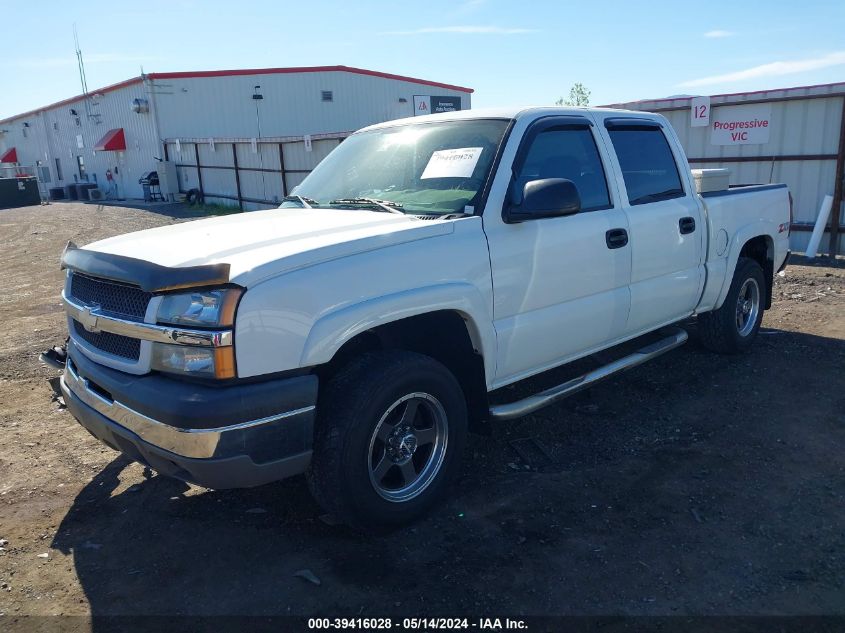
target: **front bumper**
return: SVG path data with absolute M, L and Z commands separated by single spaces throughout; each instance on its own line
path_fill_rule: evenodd
M 111 447 L 164 474 L 215 489 L 249 487 L 271 482 L 304 472 L 310 462 L 318 378 L 308 375 L 242 385 L 211 387 L 178 381 L 155 375 L 132 376 L 95 364 L 70 345 L 66 369 L 61 381 L 61 389 L 69 410 L 90 433 Z

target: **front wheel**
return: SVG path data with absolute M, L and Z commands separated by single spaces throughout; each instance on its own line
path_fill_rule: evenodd
M 406 351 L 367 353 L 343 369 L 328 382 L 320 398 L 313 459 L 308 474 L 309 486 L 319 504 L 328 512 L 347 524 L 366 529 L 397 526 L 417 518 L 442 496 L 458 469 L 467 430 L 466 404 L 460 385 L 448 369 L 430 357 Z
M 744 352 L 750 347 L 756 337 L 762 321 L 766 288 L 763 270 L 755 260 L 742 257 L 738 260 L 730 289 L 724 302 L 720 308 L 714 311 L 700 315 L 698 319 L 698 327 L 701 341 L 707 348 L 720 353 L 729 354 Z

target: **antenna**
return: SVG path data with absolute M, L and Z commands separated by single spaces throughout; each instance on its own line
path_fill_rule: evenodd
M 86 114 L 89 118 L 91 116 L 88 98 L 88 90 L 82 53 L 80 47 L 76 23 L 73 23 L 73 31 L 76 57 L 78 62 L 78 67 L 81 85 L 83 98 L 86 110 Z

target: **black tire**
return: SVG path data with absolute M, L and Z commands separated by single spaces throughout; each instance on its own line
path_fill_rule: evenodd
M 202 204 L 204 201 L 204 195 L 202 191 L 196 188 L 193 188 L 188 191 L 186 195 L 186 199 L 187 203 L 192 205 L 197 204 Z
M 321 389 L 312 462 L 306 475 L 312 494 L 323 509 L 339 521 L 363 530 L 384 530 L 408 523 L 421 515 L 440 499 L 458 471 L 467 433 L 467 409 L 464 395 L 458 382 L 448 369 L 430 357 L 406 351 L 382 351 L 366 353 L 342 369 Z M 397 462 L 389 463 L 384 479 L 375 484 L 371 477 L 378 477 L 378 452 L 386 459 L 400 459 L 405 467 L 409 462 L 429 479 L 411 498 L 389 500 L 382 495 L 399 494 L 386 489 L 392 478 L 405 482 L 405 472 Z M 423 430 L 410 432 L 411 438 L 399 431 L 407 426 L 400 418 L 409 401 L 402 398 L 410 398 L 419 414 L 414 418 Z M 417 446 L 416 433 L 422 438 L 427 429 L 426 418 L 432 419 L 432 430 L 446 442 L 436 452 L 437 440 L 428 447 L 421 438 Z M 381 440 L 375 435 L 379 428 L 395 430 L 387 439 Z M 436 433 L 442 427 L 441 414 L 445 414 L 446 430 Z
M 764 310 L 766 287 L 763 269 L 754 259 L 740 257 L 738 261 L 728 294 L 722 306 L 717 310 L 703 314 L 698 317 L 698 330 L 700 340 L 705 347 L 718 353 L 727 354 L 735 354 L 747 351 L 753 343 L 761 324 Z M 752 326 L 749 322 L 742 330 L 738 322 L 738 309 L 740 293 L 748 284 L 755 284 L 758 291 L 757 308 Z

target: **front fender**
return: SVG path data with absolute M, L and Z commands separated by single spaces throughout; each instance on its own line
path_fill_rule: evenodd
M 406 318 L 437 311 L 451 310 L 459 313 L 464 319 L 474 347 L 483 355 L 486 376 L 490 379 L 495 375 L 496 339 L 488 306 L 478 288 L 469 283 L 451 282 L 402 291 L 366 300 L 356 304 L 346 306 L 323 316 L 314 324 L 307 338 L 300 361 L 300 367 L 313 366 L 329 362 L 344 343 L 361 333 L 379 326 Z

